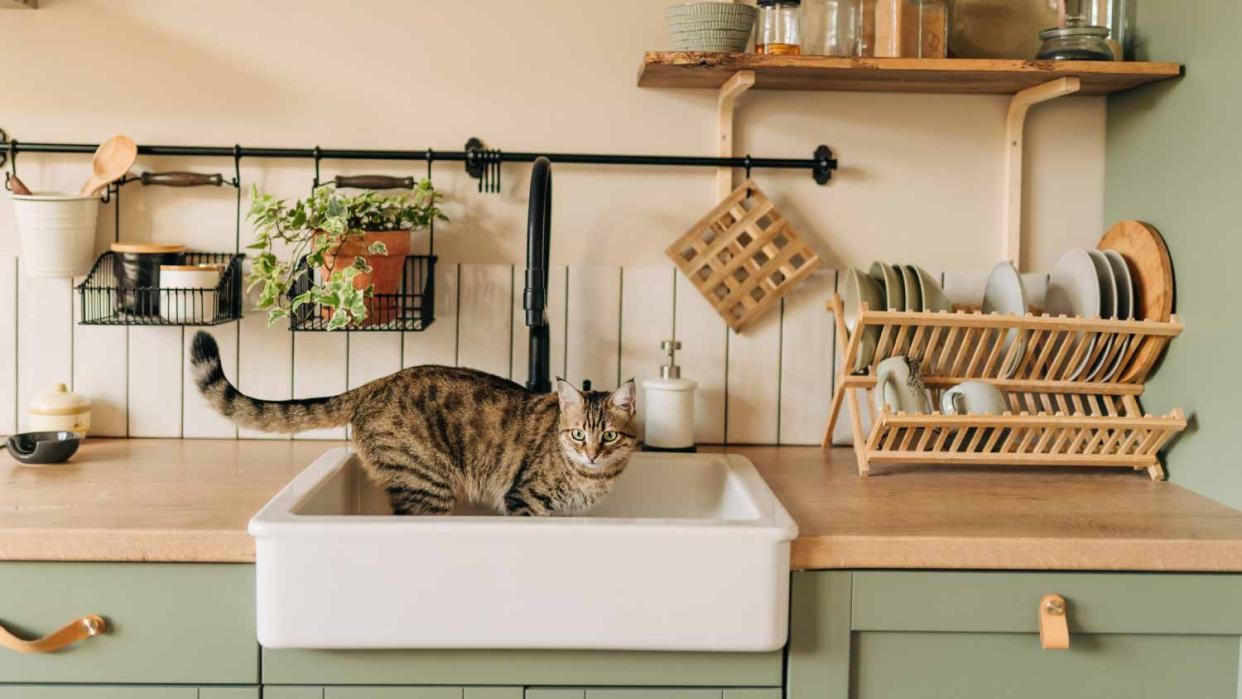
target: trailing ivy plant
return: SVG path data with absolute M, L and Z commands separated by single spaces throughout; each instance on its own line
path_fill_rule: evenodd
M 331 267 L 326 263 L 329 254 L 351 238 L 360 238 L 367 232 L 425 229 L 434 221 L 448 221 L 438 205 L 442 197 L 426 178 L 409 191 L 396 195 L 385 195 L 372 191 L 350 196 L 342 195 L 331 185 L 318 186 L 307 199 L 298 200 L 291 204 L 251 187 L 252 205 L 248 217 L 256 226 L 256 240 L 247 248 L 256 251 L 246 291 L 260 287 L 257 308 L 269 311 L 269 325 L 289 315 L 303 305 L 314 303 L 333 310 L 328 330 L 339 329 L 366 319 L 365 299 L 374 293 L 373 286 L 355 290 L 354 279 L 358 274 L 372 271 L 366 258 L 359 256 L 346 265 L 338 255 Z M 328 268 L 327 277 L 316 282 L 312 274 L 310 288 L 290 299 L 290 291 L 311 269 Z M 387 255 L 386 245 L 377 241 L 369 245 L 368 254 Z M 278 241 L 290 250 L 288 257 L 281 259 L 273 250 Z M 304 267 L 297 262 L 304 257 L 307 263 Z

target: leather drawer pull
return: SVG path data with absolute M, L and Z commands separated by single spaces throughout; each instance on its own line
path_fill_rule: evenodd
M 25 653 L 50 653 L 91 637 L 104 633 L 107 629 L 107 623 L 102 617 L 95 615 L 88 615 L 75 620 L 62 628 L 42 638 L 27 641 L 16 636 L 0 625 L 0 646 L 16 652 Z
M 1046 594 L 1041 599 L 1039 605 L 1039 619 L 1040 641 L 1042 649 L 1068 649 L 1070 645 L 1067 620 L 1067 605 L 1064 598 L 1056 594 Z

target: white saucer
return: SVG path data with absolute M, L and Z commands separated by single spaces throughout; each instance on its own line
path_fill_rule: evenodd
M 1047 314 L 1099 319 L 1101 307 L 1101 287 L 1095 264 L 1086 250 L 1078 248 L 1067 251 L 1058 261 L 1049 279 L 1045 305 Z M 1086 370 L 1088 361 L 1096 343 L 1093 335 L 1078 365 L 1072 368 L 1065 377 L 1070 380 L 1075 380 Z
M 1010 262 L 1004 261 L 994 267 L 986 285 L 983 302 L 983 313 L 988 314 L 997 314 L 1023 316 L 1028 312 L 1029 304 L 1024 285 L 1018 272 Z M 1010 378 L 1016 371 L 1026 351 L 1025 340 L 1014 356 L 1014 360 L 1001 367 L 1001 378 Z M 1019 330 L 1015 328 L 1008 331 L 1002 341 L 1001 356 L 1007 357 L 1011 347 L 1020 335 Z
M 1101 294 L 1101 317 L 1105 319 L 1116 318 L 1118 290 L 1111 264 L 1106 256 L 1101 251 L 1090 249 L 1086 251 L 1090 256 L 1095 267 Z M 1097 357 L 1085 375 L 1085 379 L 1089 381 L 1095 381 L 1105 369 L 1114 340 L 1112 335 L 1106 337 Z

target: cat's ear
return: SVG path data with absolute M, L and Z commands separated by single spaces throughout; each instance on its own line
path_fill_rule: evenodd
M 612 407 L 626 411 L 631 417 L 635 414 L 636 406 L 636 384 L 632 378 L 623 384 L 610 395 L 609 402 Z
M 570 383 L 558 377 L 556 383 L 556 388 L 558 395 L 560 405 L 562 410 L 573 407 L 582 407 L 585 403 L 585 398 L 581 392 Z

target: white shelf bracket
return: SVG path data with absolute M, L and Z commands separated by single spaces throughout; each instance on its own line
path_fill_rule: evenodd
M 746 70 L 735 73 L 719 90 L 717 108 L 717 141 L 718 157 L 733 157 L 734 110 L 737 98 L 753 86 L 755 82 L 755 71 Z M 717 193 L 720 200 L 725 199 L 734 189 L 732 168 L 723 167 L 717 169 Z
M 1019 271 L 1023 271 L 1022 244 L 1023 182 L 1024 130 L 1028 110 L 1035 105 L 1079 92 L 1082 83 L 1078 77 L 1064 77 L 1056 80 L 1020 91 L 1013 96 L 1008 111 L 1005 134 L 1006 142 L 1006 165 L 1003 258 L 1011 261 Z

